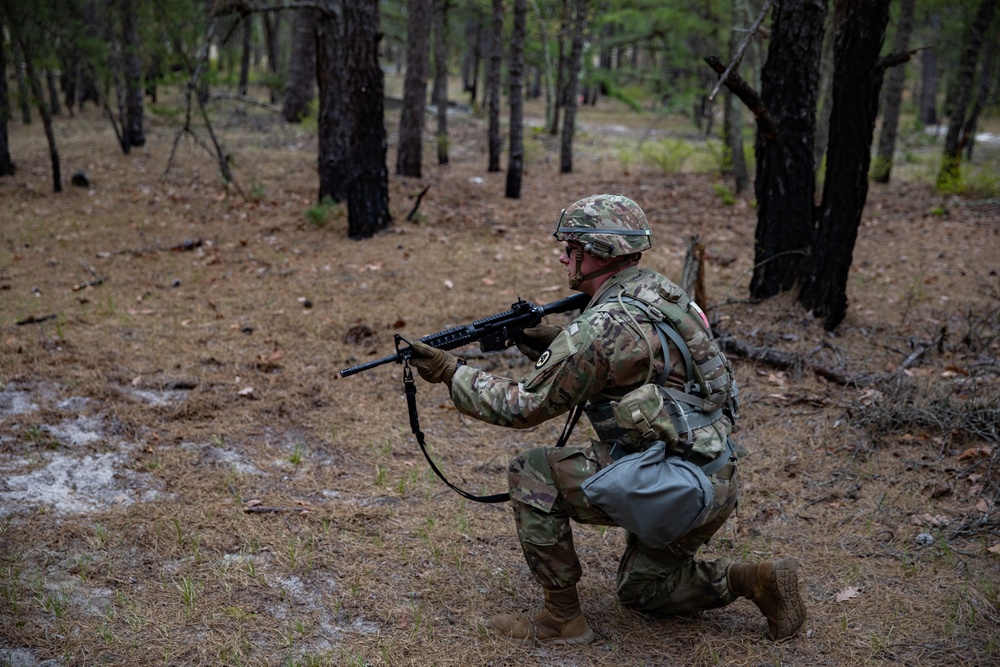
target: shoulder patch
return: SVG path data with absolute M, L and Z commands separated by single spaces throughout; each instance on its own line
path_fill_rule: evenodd
M 552 354 L 550 350 L 545 350 L 547 351 L 543 352 L 535 364 L 535 368 L 538 369 L 542 368 L 549 360 L 551 358 Z

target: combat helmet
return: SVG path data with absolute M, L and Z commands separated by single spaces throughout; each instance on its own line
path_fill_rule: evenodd
M 651 247 L 651 231 L 646 217 L 641 208 L 632 200 L 622 195 L 602 194 L 588 197 L 578 201 L 563 211 L 554 233 L 556 239 L 562 241 L 575 241 L 583 244 L 585 252 L 599 258 L 622 257 L 643 252 Z
M 610 194 L 600 194 L 581 199 L 562 211 L 553 236 L 560 241 L 572 241 L 582 244 L 583 252 L 601 259 L 615 258 L 621 260 L 599 271 L 584 275 L 581 270 L 582 253 L 576 253 L 576 274 L 570 281 L 570 287 L 576 289 L 584 281 L 601 274 L 616 271 L 626 264 L 637 258 L 639 254 L 651 248 L 651 231 L 645 214 L 634 201 L 622 195 Z

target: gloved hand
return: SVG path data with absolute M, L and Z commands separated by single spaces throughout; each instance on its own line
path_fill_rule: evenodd
M 410 360 L 411 365 L 415 367 L 422 378 L 426 381 L 432 383 L 438 383 L 443 382 L 450 386 L 458 364 L 457 358 L 449 352 L 435 348 L 419 341 L 413 341 L 412 345 L 414 353 Z
M 537 341 L 534 347 L 525 342 L 516 342 L 516 348 L 532 361 L 536 361 L 540 358 L 541 354 L 551 343 L 562 330 L 562 327 L 544 324 L 539 324 L 535 326 L 527 328 L 522 331 L 522 337 L 533 342 Z

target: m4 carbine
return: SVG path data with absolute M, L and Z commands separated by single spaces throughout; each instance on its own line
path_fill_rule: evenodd
M 591 298 L 583 292 L 546 305 L 535 305 L 519 298 L 509 310 L 460 326 L 441 331 L 418 339 L 429 346 L 449 351 L 478 341 L 482 352 L 501 351 L 521 341 L 531 344 L 530 339 L 523 339 L 522 330 L 539 324 L 545 315 L 584 309 Z M 396 335 L 396 353 L 376 360 L 341 370 L 340 377 L 347 377 L 392 362 L 400 363 L 412 357 L 412 345 L 399 346 L 401 342 L 406 343 L 402 336 Z

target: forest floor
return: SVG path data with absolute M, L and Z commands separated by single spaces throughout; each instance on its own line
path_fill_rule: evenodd
M 393 227 L 368 241 L 349 241 L 342 211 L 317 226 L 307 215 L 317 190 L 315 129 L 284 126 L 260 108 L 218 111 L 216 129 L 249 201 L 221 184 L 210 156 L 190 138 L 181 138 L 173 166 L 165 173 L 177 122 L 151 112 L 146 146 L 122 156 L 108 122 L 93 107 L 55 122 L 66 189 L 53 195 L 48 152 L 40 125 L 10 124 L 17 174 L 0 182 L 0 664 L 19 665 L 873 665 L 994 665 L 1000 663 L 1000 418 L 1000 200 L 978 196 L 939 196 L 931 187 L 934 140 L 911 140 L 889 185 L 872 185 L 854 256 L 847 319 L 829 334 L 787 295 L 756 304 L 747 300 L 756 221 L 752 192 L 731 197 L 723 179 L 696 166 L 715 159 L 703 143 L 673 171 L 639 158 L 656 141 L 666 156 L 668 121 L 632 120 L 603 104 L 583 112 L 572 174 L 560 176 L 557 139 L 530 131 L 522 199 L 503 198 L 505 173 L 487 173 L 484 119 L 456 112 L 451 119 L 451 165 L 438 166 L 428 140 L 423 179 L 390 178 Z M 641 204 L 652 223 L 655 245 L 642 262 L 678 281 L 691 235 L 706 245 L 707 312 L 734 344 L 767 348 L 798 360 L 786 368 L 732 354 L 741 390 L 742 500 L 737 514 L 704 550 L 703 557 L 748 560 L 793 557 L 802 562 L 809 619 L 801 634 L 779 645 L 764 639 L 765 621 L 748 600 L 690 617 L 653 620 L 616 603 L 613 578 L 624 543 L 622 530 L 574 526 L 583 567 L 582 604 L 598 639 L 584 648 L 555 649 L 521 645 L 488 634 L 486 616 L 536 604 L 541 597 L 524 564 L 508 507 L 467 503 L 429 472 L 409 429 L 399 366 L 391 364 L 344 379 L 337 370 L 393 353 L 393 335 L 419 336 L 507 309 L 519 296 L 540 304 L 570 295 L 551 231 L 562 207 L 598 192 L 623 192 Z M 450 478 L 473 492 L 502 492 L 507 462 L 524 447 L 554 444 L 562 420 L 523 431 L 501 430 L 458 415 L 441 386 L 419 382 L 420 421 L 435 459 Z M 516 377 L 529 369 L 520 355 L 471 353 L 469 363 Z M 998 152 L 982 146 L 975 163 L 997 174 Z M 396 116 L 389 114 L 389 166 L 394 171 Z M 70 187 L 69 175 L 86 170 L 90 187 Z M 848 382 L 825 379 L 823 369 L 838 371 Z M 412 222 L 405 218 L 428 185 Z

